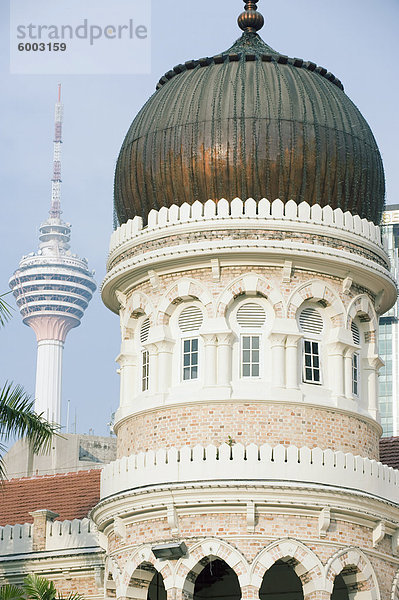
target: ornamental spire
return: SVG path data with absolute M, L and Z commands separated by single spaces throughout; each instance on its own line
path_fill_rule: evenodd
M 257 6 L 258 0 L 244 0 L 245 4 L 244 9 L 246 10 L 240 14 L 238 18 L 238 25 L 244 32 L 255 33 L 263 27 L 264 23 L 264 18 L 261 13 L 257 12 Z

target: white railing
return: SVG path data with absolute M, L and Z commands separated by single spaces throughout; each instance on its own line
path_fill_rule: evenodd
M 318 203 L 312 206 L 305 202 L 297 205 L 292 199 L 285 204 L 279 199 L 269 202 L 266 198 L 257 202 L 251 198 L 244 202 L 238 198 L 230 202 L 224 199 L 217 201 L 209 200 L 204 204 L 198 201 L 190 205 L 185 203 L 180 206 L 173 205 L 169 208 L 163 207 L 158 211 L 152 209 L 148 216 L 148 223 L 144 228 L 142 218 L 137 216 L 122 225 L 112 234 L 110 244 L 110 252 L 112 252 L 125 242 L 133 238 L 158 229 L 191 222 L 212 220 L 233 219 L 253 219 L 261 221 L 288 221 L 328 226 L 332 228 L 343 230 L 356 234 L 380 246 L 382 245 L 380 228 L 372 222 L 361 218 L 357 215 L 353 216 L 350 212 L 344 212 L 339 208 L 333 210 L 330 206 L 321 207 Z
M 26 553 L 32 551 L 33 537 L 33 524 L 16 524 L 14 525 L 7 525 L 3 527 L 0 527 L 0 556 L 5 556 L 5 555 Z
M 76 519 L 71 521 L 67 520 L 63 521 L 59 521 L 47 522 L 46 533 L 46 550 L 59 550 L 71 548 L 93 547 L 98 546 L 97 531 L 93 522 L 87 518 L 80 520 Z
M 303 448 L 263 445 L 259 447 L 253 444 L 246 447 L 240 444 L 231 446 L 224 444 L 219 447 L 212 446 L 203 446 L 162 449 L 121 458 L 104 467 L 101 480 L 101 498 L 131 489 L 147 486 L 188 482 L 229 480 L 238 481 L 262 481 L 264 485 L 274 481 L 313 485 L 320 484 L 353 490 L 374 495 L 399 504 L 399 471 L 391 468 L 379 462 L 351 454 L 329 450 Z

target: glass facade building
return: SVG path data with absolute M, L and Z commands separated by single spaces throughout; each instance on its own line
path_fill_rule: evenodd
M 380 370 L 379 383 L 379 407 L 384 436 L 399 436 L 399 303 L 397 302 L 390 311 L 380 318 L 379 339 L 379 354 L 386 365 Z M 382 225 L 382 233 L 385 247 L 388 252 L 391 262 L 391 268 L 397 282 L 398 281 L 399 269 L 398 253 L 399 243 L 399 205 L 388 206 L 383 214 Z

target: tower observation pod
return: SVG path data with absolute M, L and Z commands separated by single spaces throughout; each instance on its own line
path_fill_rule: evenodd
M 48 219 L 40 226 L 39 249 L 23 257 L 9 284 L 14 295 L 24 323 L 34 330 L 38 342 L 35 399 L 35 409 L 38 414 L 43 414 L 50 421 L 60 424 L 61 420 L 62 358 L 64 345 L 67 334 L 71 329 L 78 326 L 96 288 L 93 273 L 89 270 L 87 260 L 71 253 L 69 244 L 72 225 L 61 220 L 61 154 L 63 107 L 61 100 L 61 86 L 58 88 L 58 100 L 55 106 L 55 130 L 51 206 Z

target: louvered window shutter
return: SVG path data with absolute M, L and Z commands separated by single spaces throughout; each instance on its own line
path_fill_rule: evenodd
M 300 327 L 303 332 L 309 333 L 315 335 L 320 335 L 323 330 L 323 322 L 322 318 L 320 314 L 315 308 L 311 307 L 307 307 L 300 313 L 299 320 Z
M 240 326 L 247 329 L 252 328 L 259 328 L 263 326 L 266 320 L 266 315 L 265 311 L 262 306 L 256 303 L 245 303 L 238 309 L 237 314 L 237 321 Z
M 359 345 L 360 345 L 360 332 L 358 326 L 353 322 L 352 321 L 351 328 L 352 336 L 354 344 Z
M 142 344 L 146 342 L 149 336 L 150 322 L 149 318 L 146 318 L 141 327 L 140 334 L 140 340 Z
M 202 312 L 199 308 L 194 306 L 191 306 L 184 309 L 181 313 L 178 320 L 179 327 L 182 332 L 190 332 L 199 330 L 202 324 L 203 320 L 203 316 Z

